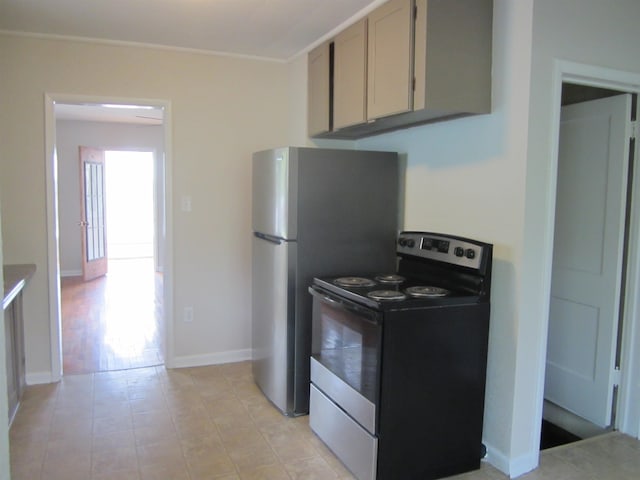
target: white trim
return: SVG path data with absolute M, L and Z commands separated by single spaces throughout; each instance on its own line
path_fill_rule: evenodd
M 485 446 L 487 447 L 487 456 L 485 460 L 493 466 L 501 471 L 506 473 L 512 479 L 532 471 L 538 466 L 538 452 L 527 454 L 514 459 L 509 457 L 507 454 L 491 446 L 485 442 Z
M 618 428 L 624 433 L 640 439 L 640 384 L 638 380 L 640 374 L 640 231 L 640 142 L 637 138 L 635 144 L 633 177 L 632 182 L 632 197 L 629 215 L 630 221 L 628 251 L 626 296 L 624 306 L 622 345 L 620 394 L 617 423 Z
M 76 36 L 16 31 L 4 29 L 0 29 L 0 34 L 12 36 L 32 38 L 57 41 L 64 41 L 105 45 L 120 47 L 126 47 L 152 49 L 173 52 L 225 57 L 277 63 L 287 63 L 289 60 L 276 58 L 234 53 L 194 48 L 155 44 L 139 42 L 106 39 Z
M 56 100 L 45 92 L 45 147 L 46 195 L 48 274 L 48 289 L 50 332 L 50 382 L 60 381 L 62 375 L 61 313 L 60 296 L 59 267 L 58 216 L 57 171 L 56 136 L 54 104 Z
M 566 82 L 595 87 L 617 90 L 623 92 L 636 93 L 640 92 L 640 75 L 636 73 L 612 69 L 557 59 L 554 66 L 554 75 L 561 75 L 561 82 Z
M 551 287 L 551 272 L 553 260 L 553 237 L 554 231 L 559 141 L 561 94 L 563 82 L 573 83 L 631 93 L 640 93 L 640 74 L 555 59 L 553 70 L 552 91 L 552 116 L 550 120 L 550 130 L 553 136 L 550 140 L 549 151 L 549 174 L 546 204 L 545 238 L 542 247 L 542 257 L 544 264 L 543 289 L 544 294 L 543 307 L 546 314 L 543 320 L 543 340 L 548 336 L 548 316 Z M 636 380 L 640 371 L 640 320 L 639 316 L 640 260 L 637 244 L 640 240 L 640 202 L 636 197 L 630 237 L 635 243 L 629 257 L 628 293 L 634 292 L 633 298 L 629 299 L 623 322 L 624 326 L 623 345 L 623 369 L 618 401 L 619 416 L 616 420 L 616 426 L 620 431 L 637 437 L 640 429 L 640 388 Z M 538 375 L 536 381 L 536 387 L 538 402 L 535 414 L 536 428 L 532 434 L 530 455 L 539 455 L 539 445 L 536 441 L 540 436 L 540 428 L 544 395 L 544 385 L 546 358 L 546 340 L 539 344 L 538 361 Z M 640 192 L 640 176 L 636 162 L 635 180 L 632 189 L 636 192 Z
M 241 350 L 233 350 L 222 352 L 198 355 L 180 356 L 175 358 L 172 366 L 166 368 L 183 368 L 201 366 L 223 364 L 250 360 L 252 356 L 251 353 L 251 349 L 243 349 Z
M 25 380 L 27 385 L 31 385 L 46 384 L 56 382 L 60 380 L 60 377 L 56 378 L 51 372 L 35 372 L 31 373 L 27 373 L 25 376 Z
M 48 375 L 48 382 L 60 381 L 62 374 L 61 319 L 60 307 L 58 221 L 57 189 L 57 170 L 55 152 L 56 133 L 54 103 L 99 104 L 103 103 L 141 105 L 150 105 L 164 110 L 163 131 L 164 141 L 165 189 L 165 206 L 166 236 L 164 246 L 164 265 L 163 300 L 165 344 L 164 356 L 165 364 L 170 368 L 173 364 L 174 341 L 173 314 L 173 243 L 172 152 L 172 119 L 171 104 L 168 100 L 75 95 L 69 94 L 45 93 L 45 144 L 47 207 L 47 237 L 49 302 L 51 354 L 51 373 L 46 375 L 40 373 L 28 374 L 29 379 L 33 378 L 34 383 L 47 383 L 37 381 Z
M 81 270 L 61 270 L 60 273 L 60 277 L 74 277 L 83 275 Z
M 544 231 L 545 232 L 542 246 L 543 272 L 543 286 L 542 311 L 546 313 L 542 323 L 541 340 L 538 344 L 538 374 L 536 380 L 537 401 L 534 415 L 536 420 L 533 428 L 530 432 L 529 443 L 531 447 L 529 454 L 536 456 L 536 464 L 534 468 L 538 466 L 539 461 L 541 429 L 543 414 L 545 377 L 546 371 L 547 340 L 548 335 L 551 283 L 552 273 L 556 202 L 558 156 L 559 152 L 560 122 L 562 91 L 562 84 L 563 80 L 561 71 L 556 63 L 553 73 L 551 100 L 553 106 L 550 131 L 552 135 L 549 146 L 550 175 L 546 201 L 548 211 Z
M 163 102 L 164 114 L 163 120 L 164 128 L 164 165 L 165 205 L 164 209 L 165 221 L 164 257 L 163 266 L 163 303 L 165 336 L 164 347 L 164 360 L 166 368 L 172 368 L 174 364 L 174 306 L 173 302 L 174 296 L 173 279 L 174 271 L 173 238 L 173 149 L 172 140 L 173 134 L 171 102 Z
M 510 466 L 509 456 L 505 453 L 495 448 L 485 441 L 484 442 L 487 450 L 487 454 L 485 460 L 494 467 L 503 472 L 508 474 Z

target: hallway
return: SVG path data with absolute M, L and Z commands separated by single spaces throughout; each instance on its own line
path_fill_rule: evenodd
M 154 366 L 163 364 L 162 351 L 163 332 L 162 327 L 163 310 L 162 305 L 162 274 L 155 272 L 153 258 L 109 260 L 109 270 L 107 275 L 84 283 L 81 277 L 66 277 L 61 279 L 62 339 L 63 349 L 63 371 L 65 375 L 80 374 Z

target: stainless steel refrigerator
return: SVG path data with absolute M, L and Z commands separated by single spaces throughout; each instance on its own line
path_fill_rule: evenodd
M 286 147 L 253 154 L 252 242 L 252 368 L 255 381 L 272 403 L 287 416 L 308 414 L 312 300 L 307 290 L 314 276 L 396 272 L 395 240 L 399 227 L 399 161 L 396 153 L 312 148 Z

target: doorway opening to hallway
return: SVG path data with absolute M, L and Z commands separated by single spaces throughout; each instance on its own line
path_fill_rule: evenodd
M 61 281 L 63 368 L 64 374 L 78 374 L 162 365 L 163 313 L 163 280 L 157 259 L 158 249 L 156 240 L 157 222 L 156 162 L 152 151 L 128 151 L 104 150 L 104 179 L 98 175 L 88 180 L 82 175 L 81 185 L 84 216 L 82 220 L 87 226 L 102 220 L 105 229 L 91 232 L 82 224 L 81 232 L 83 242 L 88 245 L 82 252 L 83 257 L 98 256 L 103 249 L 106 260 L 104 270 L 90 280 L 83 280 L 83 276 L 64 276 Z
M 543 415 L 541 433 L 541 450 L 597 435 L 616 429 L 621 381 L 626 366 L 622 360 L 627 302 L 628 272 L 632 267 L 629 257 L 630 239 L 633 235 L 631 223 L 635 144 L 631 126 L 636 120 L 637 95 L 621 91 L 565 82 L 562 86 L 554 240 Z

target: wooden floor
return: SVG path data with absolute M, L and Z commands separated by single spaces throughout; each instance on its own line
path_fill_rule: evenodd
M 63 367 L 64 374 L 81 374 L 162 365 L 162 275 L 155 272 L 152 258 L 109 260 L 109 274 L 91 281 L 83 282 L 81 277 L 66 277 L 61 280 Z

